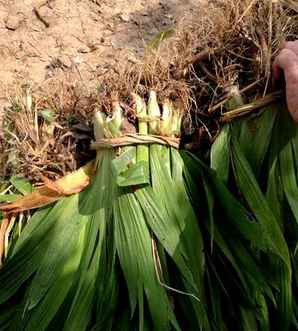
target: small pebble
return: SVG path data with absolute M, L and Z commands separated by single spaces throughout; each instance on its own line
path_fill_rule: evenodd
M 90 48 L 88 46 L 84 45 L 78 48 L 78 50 L 79 53 L 89 53 L 90 52 Z
M 5 23 L 5 27 L 9 30 L 15 31 L 16 30 L 19 28 L 21 21 L 19 16 L 15 15 L 9 15 L 6 20 Z
M 120 19 L 124 22 L 128 23 L 130 20 L 130 15 L 126 13 L 123 13 L 119 15 Z
M 66 55 L 61 55 L 59 59 L 64 66 L 68 68 L 70 68 L 72 65 L 72 61 L 70 57 Z

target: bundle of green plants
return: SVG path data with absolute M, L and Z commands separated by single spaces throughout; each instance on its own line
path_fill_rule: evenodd
M 136 107 L 138 133 L 123 134 L 122 129 L 125 121 L 119 101 L 113 101 L 113 112 L 109 117 L 100 112 L 95 113 L 94 125 L 96 141 L 92 146 L 98 150 L 95 165 L 95 174 L 89 187 L 82 192 L 63 198 L 58 202 L 35 212 L 18 240 L 12 241 L 8 251 L 8 256 L 0 273 L 1 321 L 2 328 L 10 328 L 30 330 L 60 329 L 71 330 L 87 330 L 92 328 L 100 330 L 158 330 L 210 328 L 204 305 L 205 297 L 203 284 L 204 270 L 204 260 L 203 245 L 197 217 L 193 210 L 187 195 L 183 174 L 183 162 L 178 150 L 182 113 L 168 101 L 164 103 L 162 117 L 156 98 L 155 92 L 151 91 L 147 105 L 138 95 L 133 96 Z M 13 213 L 11 204 L 1 206 L 4 213 Z
M 294 1 L 213 1 L 195 22 L 184 22 L 172 39 L 159 46 L 159 55 L 149 56 L 143 64 L 123 67 L 114 74 L 108 74 L 100 88 L 100 95 L 93 118 L 94 134 L 91 150 L 96 151 L 96 159 L 77 171 L 54 182 L 44 177 L 44 186 L 13 202 L 2 205 L 0 254 L 3 265 L 0 271 L 0 330 L 248 330 L 294 330 L 298 328 L 298 308 L 296 300 L 298 275 L 297 270 L 298 227 L 297 222 L 297 128 L 288 114 L 283 93 L 283 82 L 274 82 L 271 73 L 271 65 L 284 40 L 297 38 L 297 9 Z
M 286 105 L 282 103 L 265 108 L 257 117 L 244 120 L 238 120 L 230 124 L 226 124 L 211 149 L 211 169 L 190 153 L 184 155 L 185 162 L 196 185 L 192 195 L 193 203 L 198 206 L 205 205 L 205 226 L 208 233 L 202 236 L 208 240 L 204 243 L 208 253 L 206 272 L 209 284 L 210 308 L 215 329 L 226 330 L 234 328 L 237 322 L 236 330 L 293 330 L 297 328 L 297 305 L 296 301 L 297 285 L 297 252 L 298 234 L 295 193 L 297 189 L 297 157 L 295 152 L 297 141 L 297 127 L 289 116 Z

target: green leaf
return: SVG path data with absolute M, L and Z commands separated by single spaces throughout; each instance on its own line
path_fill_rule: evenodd
M 230 159 L 230 153 L 229 149 L 230 141 L 230 125 L 225 125 L 221 130 L 221 131 L 211 148 L 211 157 L 210 164 L 211 168 L 216 171 L 219 178 L 225 183 L 227 183 L 229 175 Z
M 139 204 L 132 193 L 127 193 L 119 196 L 114 205 L 115 225 L 115 237 L 117 250 L 122 268 L 125 276 L 130 298 L 132 315 L 137 302 L 139 303 L 139 308 L 143 306 L 143 291 L 145 292 L 148 303 L 149 309 L 151 313 L 154 326 L 154 330 L 170 330 L 171 308 L 165 291 L 158 282 L 155 269 L 155 265 L 152 254 L 152 240 L 141 209 Z
M 188 296 L 195 311 L 199 324 L 208 331 L 209 323 L 206 314 L 204 303 L 204 295 L 203 280 L 205 269 L 205 260 L 203 250 L 203 241 L 198 224 L 197 218 L 191 205 L 187 194 L 183 176 L 183 161 L 178 151 L 174 149 L 170 148 L 170 154 L 167 153 L 168 148 L 154 145 L 150 146 L 150 162 L 152 185 L 153 191 L 149 188 L 137 192 L 138 199 L 142 199 L 142 204 L 144 212 L 148 215 L 146 219 L 155 234 L 168 253 L 174 260 L 183 276 L 183 281 L 185 288 L 185 292 L 196 295 L 202 301 L 199 302 L 190 296 Z
M 115 244 L 114 240 L 105 240 L 105 244 L 103 253 L 101 255 L 100 271 L 100 275 L 97 280 L 97 290 L 98 292 L 96 312 L 96 319 L 97 325 L 101 326 L 100 330 L 113 330 L 112 325 L 115 318 L 115 314 L 117 314 L 117 308 L 119 305 L 120 300 L 119 291 L 119 286 L 122 282 L 119 282 L 118 265 L 115 260 L 119 258 L 116 255 L 116 251 Z M 108 229 L 108 233 L 113 237 L 113 230 L 111 225 L 111 229 Z M 127 310 L 128 310 L 130 304 L 126 304 Z
M 216 173 L 208 168 L 196 157 L 188 153 L 183 152 L 182 155 L 188 170 L 191 176 L 193 181 L 196 181 L 198 186 L 198 177 L 203 177 L 206 182 L 208 182 L 210 187 L 212 187 L 212 191 L 215 196 L 214 198 L 217 204 L 221 207 L 221 211 L 226 220 L 235 232 L 235 229 L 244 239 L 250 241 L 253 247 L 264 251 L 268 250 L 268 244 L 265 235 L 261 230 L 261 226 L 251 218 L 251 216 L 238 199 L 236 199 L 226 186 L 221 179 L 219 179 Z M 198 194 L 194 192 L 195 199 L 198 198 Z M 195 184 L 190 183 L 193 188 Z
M 282 233 L 277 221 L 274 216 L 257 182 L 250 166 L 246 159 L 244 157 L 237 142 L 233 138 L 232 145 L 232 150 L 234 170 L 234 174 L 239 188 L 259 224 L 268 241 L 268 247 L 272 253 L 280 257 L 286 265 L 289 271 L 291 268 L 288 248 Z
M 51 123 L 55 120 L 55 115 L 53 111 L 49 109 L 44 109 L 38 112 L 38 116 L 39 116 L 45 120 L 46 122 Z
M 298 190 L 295 165 L 293 154 L 291 141 L 287 144 L 286 144 L 280 152 L 280 170 L 281 174 L 282 182 L 287 200 L 290 206 L 297 223 L 298 223 L 298 205 L 297 200 L 298 194 Z
M 22 232 L 20 237 L 12 251 L 0 273 L 0 279 L 1 283 L 0 292 L 0 304 L 4 302 L 13 295 L 26 280 L 35 273 L 40 266 L 43 258 L 52 242 L 55 242 L 57 234 L 62 236 L 62 242 L 59 242 L 60 247 L 66 243 L 63 240 L 63 235 L 67 235 L 66 228 L 60 233 L 64 226 L 68 226 L 67 222 L 79 226 L 78 222 L 79 218 L 74 222 L 75 216 L 79 214 L 78 210 L 79 206 L 79 195 L 74 195 L 62 199 L 53 206 L 42 209 L 35 213 L 29 223 Z M 51 277 L 52 271 L 45 277 Z M 39 291 L 35 292 L 37 296 Z
M 134 147 L 126 147 L 125 149 L 119 156 L 112 160 L 112 167 L 113 171 L 115 174 L 117 176 L 128 169 L 131 166 L 135 163 L 136 159 L 136 148 Z
M 257 179 L 260 173 L 263 162 L 267 153 L 268 149 L 270 143 L 274 125 L 276 120 L 280 105 L 271 105 L 263 109 L 261 114 L 244 120 L 242 119 L 232 125 L 233 127 L 233 137 L 236 137 L 238 130 L 239 132 L 238 142 L 242 152 L 249 163 Z M 234 126 L 236 126 L 236 131 L 235 133 Z
M 96 318 L 96 327 L 100 330 L 112 330 L 112 323 L 115 316 L 118 303 L 119 282 L 117 265 L 116 264 L 116 252 L 114 239 L 113 220 L 112 210 L 114 201 L 117 197 L 118 189 L 116 184 L 111 162 L 115 152 L 105 151 L 101 162 L 98 166 L 98 171 L 90 187 L 85 191 L 86 197 L 81 207 L 81 213 L 92 214 L 88 227 L 88 235 L 85 241 L 85 250 L 81 265 L 78 271 L 79 281 L 76 291 L 73 303 L 65 325 L 65 329 L 72 330 L 76 328 L 80 331 L 90 327 L 88 323 L 93 312 Z M 103 172 L 106 176 L 101 176 Z
M 144 184 L 148 184 L 148 181 L 147 166 L 146 162 L 141 161 L 131 166 L 125 171 L 118 175 L 117 179 L 117 183 L 120 187 L 135 186 Z
M 0 196 L 0 202 L 13 202 L 17 200 L 21 197 L 22 197 L 22 195 L 14 194 L 3 194 L 1 195 Z
M 68 214 L 62 213 L 61 217 L 56 224 L 51 233 L 52 239 L 44 253 L 43 258 L 41 259 L 39 267 L 31 283 L 28 299 L 26 303 L 26 308 L 30 310 L 37 306 L 51 287 L 55 284 L 57 277 L 59 277 L 61 270 L 68 260 L 70 260 L 78 239 L 86 221 L 86 217 L 80 216 L 77 210 L 73 207 L 74 212 Z M 75 195 L 73 203 L 76 207 L 78 204 L 79 195 Z
M 215 223 L 214 216 L 214 197 L 210 188 L 206 180 L 203 177 L 203 184 L 206 195 L 207 205 L 208 206 L 209 220 L 210 228 L 209 226 L 210 232 L 210 236 L 211 254 L 213 251 L 214 233 L 214 221 Z
M 123 153 L 112 161 L 112 166 L 113 172 L 117 178 L 117 183 L 119 187 L 135 186 L 139 185 L 148 184 L 148 162 L 140 160 L 136 164 L 136 151 L 137 151 L 136 147 L 126 147 Z
M 290 330 L 290 326 L 293 319 L 293 313 L 292 290 L 292 276 L 291 271 L 283 264 L 279 262 L 281 261 L 276 261 L 276 265 L 277 269 L 279 283 L 280 287 L 280 291 L 278 296 L 279 318 L 279 323 L 280 327 L 284 330 Z
M 261 292 L 258 292 L 257 295 L 256 299 L 257 305 L 257 314 L 256 316 L 259 322 L 260 328 L 259 326 L 260 331 L 270 331 L 271 329 L 270 323 L 269 312 L 268 306 L 266 300 L 264 296 Z
M 84 238 L 84 233 L 83 230 L 77 239 L 75 247 L 73 247 L 72 252 L 69 257 L 65 262 L 60 270 L 60 273 L 53 284 L 53 286 L 49 289 L 44 298 L 36 308 L 30 311 L 30 318 L 26 326 L 26 330 L 31 331 L 41 330 L 45 330 L 55 315 L 65 299 L 76 277 L 76 274 L 78 269 L 82 254 Z
M 82 265 L 79 271 L 80 273 L 78 284 L 75 293 L 63 330 L 76 331 L 74 330 L 82 331 L 86 330 L 90 322 L 93 308 L 95 304 L 96 286 L 100 261 L 100 257 L 102 253 L 103 240 L 107 239 L 109 238 L 105 238 L 105 229 L 104 231 L 105 223 L 101 216 L 97 213 L 96 217 L 93 217 L 88 224 L 88 231 L 84 243 L 84 254 L 82 258 Z
M 266 196 L 268 203 L 274 214 L 276 218 L 279 222 L 279 224 L 283 232 L 284 227 L 283 220 L 284 222 L 283 207 L 285 198 L 284 195 L 283 186 L 281 180 L 280 170 L 278 156 L 272 162 L 269 172 L 267 188 Z
M 15 310 L 16 310 L 14 306 L 13 307 L 7 308 L 1 308 L 0 317 L 0 330 L 2 331 L 7 330 L 9 326 L 11 321 L 13 318 L 15 314 Z
M 50 214 L 49 212 L 50 208 L 37 212 L 32 218 L 29 224 L 22 233 L 20 239 L 17 243 L 12 255 L 9 256 L 0 273 L 0 280 L 1 284 L 0 291 L 0 304 L 4 302 L 15 294 L 15 293 L 19 288 L 37 269 L 44 251 L 48 244 L 49 237 L 45 241 L 44 235 L 53 224 L 53 222 L 45 223 L 44 222 L 45 228 L 41 228 L 39 232 L 36 232 L 36 237 L 32 236 L 28 241 L 22 239 L 22 237 L 26 237 L 26 235 L 23 236 L 24 232 L 30 232 L 30 228 L 35 228 L 36 224 L 40 224 L 40 222 L 46 214 Z M 17 248 L 23 248 L 19 250 L 19 252 Z
M 258 330 L 258 327 L 255 313 L 252 311 L 243 307 L 240 307 L 240 311 L 242 319 L 242 321 L 241 326 L 242 326 L 241 330 L 246 331 Z
M 163 41 L 169 38 L 174 35 L 175 31 L 173 28 L 171 28 L 164 31 L 159 32 L 150 42 L 148 45 L 148 47 L 154 49 L 158 48 Z
M 13 176 L 10 178 L 10 182 L 20 193 L 24 194 L 31 193 L 33 190 L 33 188 L 30 182 L 25 178 L 23 177 Z
M 295 163 L 296 167 L 296 178 L 298 178 L 298 165 L 297 167 L 298 163 L 298 130 L 296 129 L 295 135 L 292 140 L 292 145 L 294 156 Z
M 208 290 L 209 288 L 210 296 L 210 303 L 212 314 L 212 318 L 214 322 L 215 328 L 216 330 L 220 331 L 224 331 L 226 330 L 226 326 L 224 320 L 224 318 L 222 313 L 221 294 L 222 296 L 221 290 L 216 281 L 214 281 L 211 277 L 210 273 L 208 272 L 207 271 Z

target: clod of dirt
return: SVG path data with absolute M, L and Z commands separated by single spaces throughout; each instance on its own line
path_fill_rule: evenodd
M 120 19 L 124 22 L 128 23 L 130 20 L 130 15 L 126 13 L 123 13 L 119 15 Z
M 21 18 L 17 15 L 8 15 L 8 16 L 5 22 L 5 27 L 9 30 L 10 30 L 14 31 L 18 29 L 21 23 Z
M 90 48 L 86 45 L 84 45 L 78 48 L 78 52 L 81 53 L 85 54 L 90 52 Z
M 72 60 L 69 56 L 63 55 L 59 57 L 59 59 L 62 64 L 64 68 L 71 68 L 73 63 L 72 64 Z

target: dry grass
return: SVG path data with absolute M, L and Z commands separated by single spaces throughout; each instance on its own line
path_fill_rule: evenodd
M 249 103 L 281 88 L 271 78 L 271 64 L 284 41 L 298 38 L 298 11 L 296 1 L 217 0 L 213 1 L 194 16 L 195 20 L 182 19 L 177 28 L 174 37 L 163 43 L 155 50 L 149 49 L 141 62 L 123 58 L 117 67 L 107 73 L 99 83 L 97 91 L 88 93 L 79 91 L 66 81 L 58 85 L 54 82 L 42 90 L 48 93 L 34 93 L 32 105 L 28 107 L 28 98 L 24 97 L 24 92 L 19 93 L 20 97 L 13 99 L 4 119 L 5 137 L 1 161 L 4 166 L 2 176 L 20 173 L 35 181 L 39 181 L 41 173 L 53 179 L 75 169 L 91 157 L 88 148 L 91 127 L 90 120 L 93 110 L 98 107 L 107 113 L 111 113 L 111 102 L 115 97 L 119 98 L 130 122 L 134 121 L 134 113 L 131 93 L 136 92 L 146 99 L 151 88 L 158 93 L 160 103 L 167 98 L 179 104 L 179 108 L 186 114 L 184 122 L 184 134 L 191 147 L 209 147 L 220 128 L 219 124 L 220 116 L 226 111 L 225 104 L 234 88 L 242 90 L 245 101 Z M 54 121 L 48 124 L 40 115 L 45 108 L 54 113 Z
M 213 1 L 198 21 L 184 26 L 178 34 L 176 45 L 181 57 L 177 61 L 176 67 L 180 67 L 180 73 L 189 74 L 193 82 L 204 91 L 197 91 L 208 98 L 207 107 L 211 108 L 219 99 L 223 97 L 230 87 L 236 84 L 243 88 L 255 82 L 259 82 L 257 92 L 264 96 L 273 89 L 271 78 L 271 65 L 282 44 L 286 40 L 296 39 L 298 35 L 298 15 L 280 3 L 271 1 L 239 0 L 223 1 Z M 211 88 L 214 93 L 209 93 Z M 181 58 L 189 60 L 181 61 Z M 254 85 L 254 96 L 256 90 Z M 204 105 L 206 100 L 203 97 Z
M 109 112 L 111 108 L 111 100 L 115 97 L 119 98 L 122 102 L 130 106 L 132 101 L 131 94 L 136 93 L 146 99 L 150 90 L 156 91 L 160 102 L 167 98 L 173 101 L 179 100 L 183 101 L 184 111 L 188 110 L 189 106 L 190 88 L 187 81 L 183 78 L 175 79 L 172 74 L 172 65 L 174 58 L 170 53 L 168 49 L 163 49 L 153 50 L 148 48 L 147 52 L 141 62 L 130 63 L 125 61 L 113 68 L 113 73 L 109 72 L 104 76 L 99 89 L 99 99 L 100 105 L 105 111 Z
M 5 117 L 3 123 L 3 152 L 1 156 L 1 162 L 3 166 L 1 170 L 1 176 L 4 178 L 14 175 L 19 175 L 24 176 L 35 182 L 40 182 L 43 175 L 51 179 L 56 179 L 76 169 L 88 160 L 92 155 L 88 148 L 92 135 L 90 129 L 90 120 L 92 112 L 92 96 L 85 100 L 77 95 L 77 91 L 65 82 L 63 82 L 51 89 L 51 93 L 46 96 L 36 91 L 33 95 L 28 87 L 22 87 L 10 101 L 11 106 L 5 110 Z
M 194 136 L 201 145 L 206 140 L 208 149 L 219 129 L 218 119 L 227 110 L 225 106 L 228 99 L 236 89 L 241 90 L 245 102 L 250 103 L 275 91 L 282 89 L 283 85 L 273 81 L 271 74 L 271 65 L 285 40 L 294 40 L 298 38 L 298 16 L 297 5 L 292 1 L 219 0 L 218 0 L 210 2 L 193 23 L 183 19 L 177 32 L 176 37 L 171 47 L 175 49 L 176 56 L 174 66 L 176 71 L 175 77 L 183 77 L 192 88 L 192 100 L 196 100 L 192 107 L 193 111 L 192 122 L 196 128 Z

